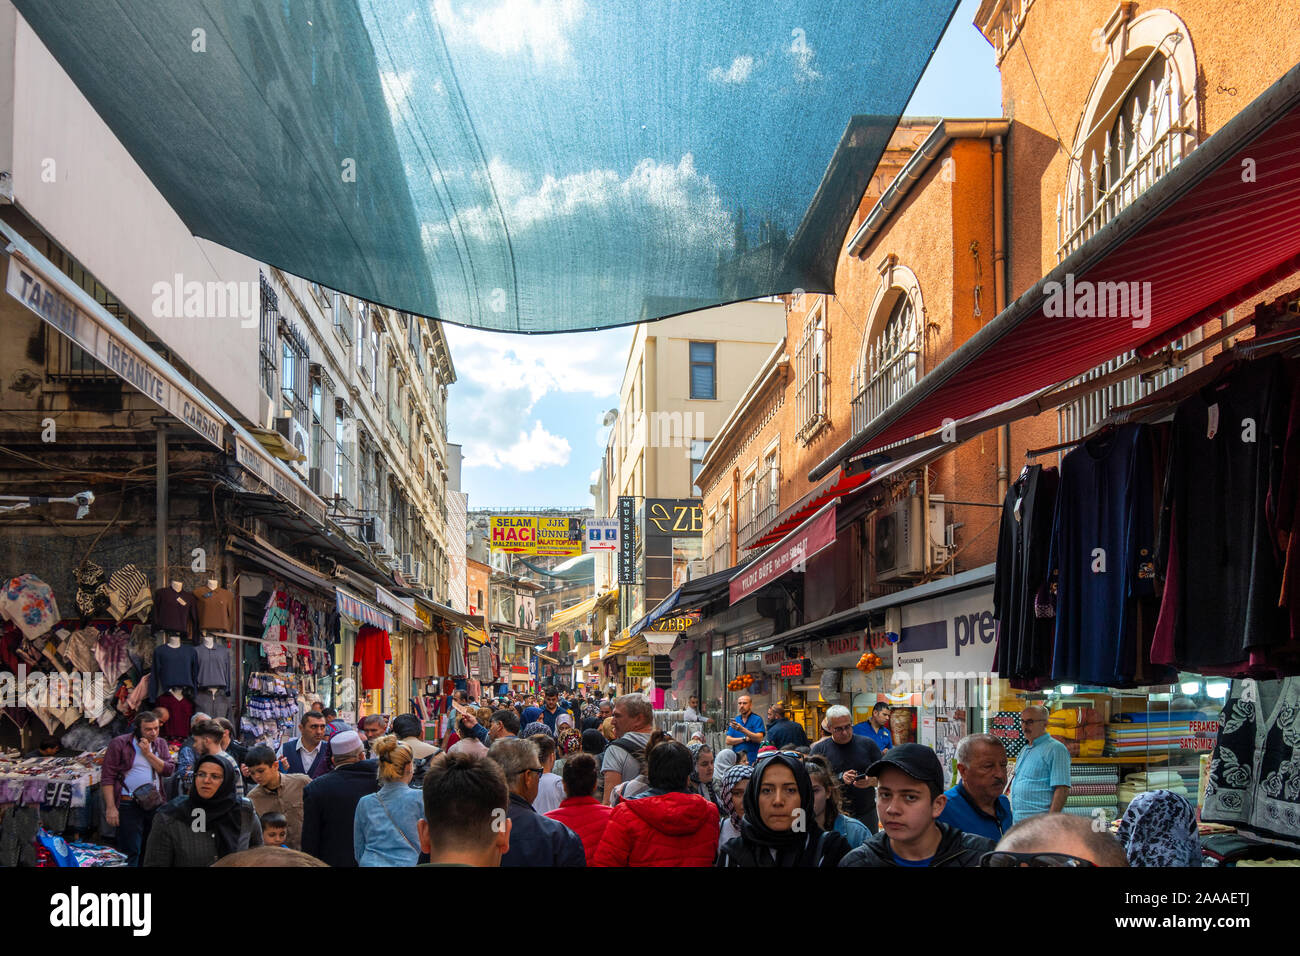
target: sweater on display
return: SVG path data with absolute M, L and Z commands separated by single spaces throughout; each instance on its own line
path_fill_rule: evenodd
M 219 687 L 230 694 L 230 655 L 228 649 L 222 643 L 214 643 L 212 649 L 203 644 L 195 648 L 197 662 L 195 679 L 197 687 Z
M 174 648 L 167 644 L 163 644 L 154 649 L 152 676 L 153 693 L 156 697 L 172 687 L 195 688 L 198 663 L 196 648 L 192 645 L 184 644 Z

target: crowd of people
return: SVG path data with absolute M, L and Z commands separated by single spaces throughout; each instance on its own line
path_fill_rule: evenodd
M 650 698 L 634 692 L 609 700 L 546 688 L 543 693 L 476 700 L 457 692 L 453 727 L 440 747 L 426 740 L 416 715 L 368 715 L 353 729 L 328 708 L 312 709 L 301 718 L 299 734 L 275 749 L 232 742 L 230 723 L 195 714 L 189 738 L 174 759 L 158 737 L 159 715 L 144 711 L 106 753 L 102 783 L 107 815 L 132 866 L 327 865 L 331 867 L 441 865 L 530 866 L 900 866 L 1197 866 L 1201 857 L 1194 811 L 1179 794 L 1158 790 L 1132 802 L 1116 833 L 1103 821 L 1061 813 L 1069 788 L 1069 754 L 1046 733 L 1046 712 L 1028 707 L 1021 720 L 1027 740 L 1009 787 L 1007 749 L 997 736 L 972 733 L 956 748 L 957 781 L 952 787 L 934 750 L 890 739 L 888 704 L 877 704 L 869 719 L 856 723 L 846 706 L 828 707 L 816 742 L 776 703 L 762 719 L 743 695 L 716 754 L 698 732 L 685 744 L 656 727 Z

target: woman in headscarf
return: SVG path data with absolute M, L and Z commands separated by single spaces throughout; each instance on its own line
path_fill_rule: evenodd
M 739 836 L 722 844 L 717 865 L 723 867 L 835 867 L 850 851 L 850 845 L 840 833 L 823 830 L 815 818 L 811 778 L 800 756 L 785 752 L 778 752 L 758 760 L 743 798 L 743 816 Z
M 701 742 L 693 741 L 687 745 L 693 760 L 693 768 L 689 777 L 690 791 L 700 794 L 716 806 L 718 801 L 716 791 L 713 785 L 714 773 L 714 756 L 711 749 Z
M 159 808 L 154 821 L 142 861 L 144 867 L 205 867 L 230 854 L 262 845 L 261 826 L 252 802 L 235 794 L 236 778 L 239 773 L 232 760 L 223 754 L 206 754 L 195 761 L 192 789 L 188 795 L 176 798 Z
M 556 736 L 555 732 L 542 721 L 534 721 L 525 725 L 517 736 L 521 739 L 526 739 L 536 734 L 543 734 L 554 740 Z
M 1154 790 L 1138 794 L 1128 806 L 1120 822 L 1117 834 L 1131 867 L 1202 867 L 1203 859 L 1194 810 L 1187 798 L 1170 790 Z
M 562 776 L 564 764 L 567 758 L 582 751 L 582 743 L 583 735 L 572 726 L 566 726 L 558 730 L 557 739 L 557 751 L 559 755 L 554 766 L 553 773 Z
M 719 848 L 740 835 L 743 815 L 743 796 L 754 769 L 744 764 L 733 764 L 719 777 L 715 771 L 715 779 L 719 781 L 715 789 L 718 802 L 723 818 L 720 834 Z
M 731 748 L 724 748 L 715 753 L 714 764 L 714 780 L 719 782 L 727 770 L 738 763 L 738 755 L 736 751 Z M 718 788 L 715 782 L 715 790 Z

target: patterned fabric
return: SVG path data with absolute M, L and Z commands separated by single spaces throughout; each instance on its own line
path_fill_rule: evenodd
M 52 589 L 34 574 L 23 574 L 9 580 L 0 596 L 0 616 L 16 625 L 28 639 L 34 639 L 48 632 L 61 617 Z
M 558 741 L 558 747 L 562 756 L 567 756 L 575 754 L 581 751 L 582 739 L 581 733 L 572 727 L 565 727 L 559 732 Z
M 520 732 L 519 737 L 525 739 L 536 734 L 543 734 L 554 739 L 556 734 L 544 723 L 540 721 L 534 721 L 524 726 Z
M 1202 855 L 1194 809 L 1186 798 L 1169 790 L 1155 790 L 1138 794 L 1129 805 L 1119 825 L 1118 836 L 1125 849 L 1130 865 L 1136 867 L 1198 867 L 1202 865 Z
M 1202 816 L 1204 822 L 1226 823 L 1262 840 L 1300 846 L 1300 759 L 1295 758 L 1300 746 L 1300 678 L 1290 677 L 1280 681 L 1258 681 L 1251 679 L 1234 681 L 1220 718 L 1220 730 L 1209 766 Z
M 736 784 L 742 779 L 747 780 L 752 776 L 754 768 L 749 764 L 731 766 L 725 772 L 716 788 L 717 800 L 721 811 L 729 815 L 732 825 L 739 831 L 742 821 L 741 815 L 733 810 L 732 791 Z
M 146 577 L 131 563 L 116 571 L 109 579 L 107 589 L 109 611 L 115 621 L 120 622 L 129 617 L 139 617 L 141 621 L 146 620 L 153 605 L 153 596 Z

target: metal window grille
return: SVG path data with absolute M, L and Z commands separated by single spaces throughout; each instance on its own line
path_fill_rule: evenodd
M 798 386 L 796 397 L 796 409 L 799 426 L 795 439 L 803 441 L 825 420 L 826 336 L 823 300 L 819 300 L 807 317 L 795 361 Z
M 260 376 L 261 386 L 267 395 L 275 395 L 275 386 L 277 351 L 277 338 L 279 330 L 280 318 L 277 295 L 264 274 L 259 274 L 260 304 Z
M 853 433 L 858 433 L 917 383 L 923 372 L 923 331 L 920 316 L 909 296 L 901 293 L 877 338 L 868 344 L 863 365 L 858 372 L 860 386 L 852 401 Z

